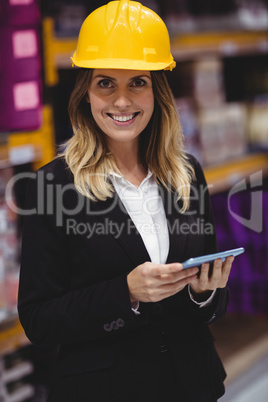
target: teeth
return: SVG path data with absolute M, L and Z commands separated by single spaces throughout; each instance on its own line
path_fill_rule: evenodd
M 134 118 L 134 114 L 130 114 L 132 115 L 125 116 L 121 116 L 111 115 L 112 118 L 117 121 L 121 122 L 125 122 L 130 120 Z

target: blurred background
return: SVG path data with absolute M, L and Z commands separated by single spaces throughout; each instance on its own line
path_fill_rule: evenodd
M 150 0 L 142 3 L 158 12 L 164 20 L 170 32 L 172 52 L 177 63 L 176 69 L 166 75 L 173 91 L 185 138 L 186 149 L 197 157 L 203 167 L 210 189 L 220 250 L 244 246 L 246 252 L 235 260 L 229 282 L 230 298 L 228 313 L 221 321 L 212 325 L 211 329 L 216 339 L 216 346 L 227 370 L 226 395 L 220 400 L 227 402 L 267 401 L 268 383 L 268 194 L 268 0 Z M 0 402 L 45 402 L 56 350 L 38 347 L 29 344 L 18 321 L 16 309 L 22 221 L 15 208 L 23 207 L 27 175 L 52 159 L 60 145 L 72 135 L 67 109 L 68 101 L 78 71 L 71 68 L 70 58 L 76 46 L 76 39 L 82 22 L 89 13 L 107 2 L 92 0 L 0 0 L 0 239 Z M 16 181 L 11 179 L 15 177 L 21 177 Z

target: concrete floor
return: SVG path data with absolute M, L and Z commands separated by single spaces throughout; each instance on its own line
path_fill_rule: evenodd
M 226 388 L 226 393 L 220 400 L 220 402 L 268 402 L 268 316 L 235 315 L 227 314 L 224 318 L 210 327 L 216 339 L 216 347 L 225 367 L 227 373 Z
M 267 355 L 244 373 L 226 388 L 226 393 L 220 400 L 220 402 L 250 402 L 254 401 L 259 402 L 268 402 L 268 355 Z

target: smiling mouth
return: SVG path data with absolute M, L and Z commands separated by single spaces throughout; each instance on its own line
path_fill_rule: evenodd
M 132 120 L 140 113 L 138 112 L 135 113 L 127 115 L 115 115 L 108 113 L 106 114 L 110 117 L 115 121 L 120 122 L 127 122 Z

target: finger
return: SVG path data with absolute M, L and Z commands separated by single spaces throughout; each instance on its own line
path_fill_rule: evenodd
M 187 285 L 197 278 L 197 276 L 196 274 L 185 277 L 174 283 L 164 284 L 158 288 L 160 289 L 159 290 L 163 296 L 167 297 L 173 295 L 177 293 L 181 290 Z
M 202 289 L 206 289 L 208 288 L 209 278 L 209 267 L 210 267 L 209 263 L 205 263 L 203 264 L 202 264 L 199 277 L 199 282 Z
M 199 270 L 198 269 L 197 267 L 193 267 L 188 269 L 179 271 L 179 272 L 172 273 L 161 275 L 160 274 L 159 279 L 163 284 L 166 283 L 175 283 L 188 278 L 192 276 L 197 274 Z
M 233 261 L 234 261 L 234 258 L 235 257 L 231 256 L 227 258 L 223 265 L 222 272 L 222 277 L 220 282 L 219 287 L 225 287 L 227 283 L 230 273 Z
M 227 258 L 226 259 L 223 265 L 223 275 L 227 272 L 229 275 L 232 266 L 233 260 L 234 262 L 234 258 L 235 257 L 231 256 Z
M 150 274 L 151 273 L 154 276 L 168 275 L 173 273 L 177 273 L 183 270 L 182 265 L 183 264 L 177 263 L 172 263 L 170 264 L 158 264 L 152 265 Z
M 213 267 L 212 274 L 210 278 L 210 282 L 216 285 L 217 284 L 220 282 L 222 275 L 222 259 L 216 259 L 214 262 Z

